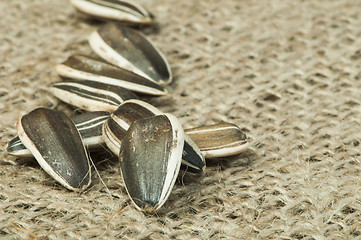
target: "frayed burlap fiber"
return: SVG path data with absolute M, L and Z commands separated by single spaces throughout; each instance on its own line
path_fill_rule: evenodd
M 238 0 L 217 1 L 213 0 L 197 1 L 159 0 L 141 1 L 157 18 L 158 27 L 143 30 L 168 59 L 174 75 L 174 82 L 167 87 L 169 94 L 163 97 L 144 99 L 165 111 L 177 116 L 185 128 L 211 124 L 223 121 L 237 124 L 249 137 L 250 148 L 238 156 L 207 160 L 207 168 L 203 177 L 182 172 L 167 202 L 156 215 L 147 215 L 134 209 L 121 180 L 117 160 L 107 153 L 91 154 L 99 175 L 94 170 L 92 186 L 83 193 L 70 192 L 58 184 L 41 169 L 34 159 L 24 160 L 7 155 L 4 150 L 7 142 L 16 135 L 16 122 L 23 115 L 38 107 L 48 107 L 58 109 L 72 115 L 80 112 L 59 101 L 48 92 L 49 86 L 60 80 L 53 68 L 72 54 L 93 54 L 87 42 L 88 35 L 102 24 L 76 11 L 67 1 L 56 0 L 0 1 L 1 18 L 0 26 L 0 238 L 7 239 L 275 239 L 361 239 L 361 155 L 361 5 L 359 1 L 338 0 L 334 1 Z

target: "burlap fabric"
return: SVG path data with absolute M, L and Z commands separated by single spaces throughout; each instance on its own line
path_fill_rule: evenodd
M 145 99 L 162 110 L 177 115 L 185 128 L 225 121 L 234 123 L 241 127 L 250 138 L 251 146 L 249 150 L 235 157 L 207 161 L 208 166 L 203 177 L 182 173 L 168 201 L 158 214 L 152 216 L 141 213 L 132 206 L 121 181 L 117 161 L 108 154 L 91 155 L 102 179 L 94 172 L 92 186 L 82 194 L 67 191 L 47 175 L 34 160 L 20 161 L 4 153 L 4 146 L 16 133 L 16 122 L 19 117 L 37 107 L 47 107 L 59 109 L 70 115 L 77 111 L 60 102 L 47 91 L 50 84 L 61 80 L 52 68 L 74 53 L 91 54 L 87 41 L 88 35 L 102 23 L 90 19 L 74 10 L 67 1 L 56 0 L 0 0 L 0 114 L 0 238 L 9 239 L 193 239 L 348 239 L 361 237 L 360 150 L 361 124 L 361 3 L 357 1 L 339 1 L 234 0 L 220 1 L 214 0 L 192 1 L 164 0 L 140 1 L 157 16 L 158 29 L 147 30 L 148 37 L 166 54 L 174 74 L 174 81 L 168 88 L 169 96 Z

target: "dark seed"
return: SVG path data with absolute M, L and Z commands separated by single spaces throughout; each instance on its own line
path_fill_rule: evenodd
M 89 42 L 93 50 L 101 57 L 110 63 L 133 72 L 158 84 L 163 85 L 170 83 L 172 79 L 171 71 L 168 62 L 161 52 L 147 38 L 147 37 L 140 32 L 136 30 L 111 23 L 102 26 L 99 30 L 92 33 L 89 39 Z
M 21 140 L 26 147 L 34 156 L 44 170 L 51 176 L 61 184 L 70 190 L 78 191 L 83 190 L 89 186 L 91 182 L 91 176 L 89 160 L 84 146 L 82 142 L 81 137 L 73 122 L 63 113 L 54 110 L 42 108 L 38 108 L 19 119 L 17 126 L 19 136 Z
M 165 114 L 148 118 L 139 119 L 133 123 L 127 132 L 122 142 L 119 156 L 122 175 L 127 191 L 132 200 L 138 209 L 151 213 L 157 211 L 165 202 L 169 196 L 176 180 L 180 168 L 184 141 L 184 133 L 181 125 L 175 117 L 169 114 Z

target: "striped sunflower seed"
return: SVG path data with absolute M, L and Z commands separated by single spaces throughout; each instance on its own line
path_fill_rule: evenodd
M 91 170 L 88 155 L 82 142 L 81 137 L 73 122 L 62 112 L 44 108 L 38 108 L 20 118 L 17 125 L 17 130 L 21 141 L 32 154 L 44 170 L 52 177 L 61 184 L 70 190 L 77 191 L 83 190 L 89 186 L 91 182 Z
M 172 78 L 170 67 L 164 55 L 147 38 L 147 37 L 140 32 L 136 30 L 111 23 L 102 26 L 98 31 L 94 31 L 90 36 L 89 41 L 91 47 L 98 55 L 110 63 L 133 72 L 158 84 L 163 85 L 170 83 Z
M 109 112 L 101 111 L 95 112 L 88 112 L 81 114 L 76 115 L 71 118 L 79 132 L 82 138 L 83 143 L 86 147 L 86 148 L 90 150 L 97 149 L 101 148 L 104 143 L 102 131 L 103 125 L 105 121 L 109 118 L 110 114 Z
M 96 59 L 86 56 L 79 55 L 75 55 L 70 57 L 64 62 L 56 66 L 55 69 L 58 74 L 63 77 L 81 80 L 87 80 L 100 83 L 117 86 L 128 89 L 128 90 L 145 94 L 153 95 L 157 96 L 164 95 L 168 92 L 164 88 L 153 82 L 152 82 L 145 78 L 134 73 L 121 68 L 117 67 Z
M 71 0 L 71 4 L 79 11 L 97 18 L 115 20 L 122 22 L 122 24 L 134 25 L 139 24 L 149 24 L 153 23 L 154 18 L 152 14 L 147 10 L 143 7 L 135 2 L 128 0 Z
M 56 97 L 65 102 L 79 108 L 84 109 L 88 111 L 115 111 L 122 102 L 129 99 L 137 99 L 138 97 L 132 92 L 124 88 L 113 85 L 106 84 L 99 82 L 90 81 L 86 80 L 68 80 L 66 81 L 60 82 L 53 84 L 50 90 Z
M 174 185 L 179 172 L 184 144 L 184 132 L 180 123 L 173 115 L 165 114 L 147 118 L 139 119 L 133 123 L 127 132 L 122 142 L 119 156 L 121 173 L 129 196 L 138 209 L 150 213 L 156 212 L 165 202 L 169 196 Z
M 128 100 L 119 106 L 117 110 L 113 112 L 103 126 L 104 140 L 107 146 L 113 153 L 117 155 L 119 154 L 121 142 L 127 131 L 133 122 L 138 119 L 150 117 L 163 114 L 162 112 L 152 105 L 140 100 Z
M 18 136 L 16 136 L 16 137 L 10 140 L 5 148 L 6 149 L 6 153 L 12 155 L 22 157 L 31 157 L 32 155 L 30 151 L 25 147 Z
M 109 118 L 110 113 L 102 111 L 97 112 L 88 112 L 71 117 L 71 119 L 75 125 L 81 136 L 83 143 L 88 150 L 95 150 L 100 148 L 104 143 L 102 131 L 103 125 L 105 121 Z M 8 154 L 20 157 L 33 157 L 32 153 L 27 149 L 21 141 L 18 136 L 10 140 L 6 148 L 7 154 Z
M 119 153 L 122 140 L 129 128 L 133 122 L 139 119 L 151 117 L 157 115 L 162 115 L 163 113 L 159 110 L 153 106 L 143 101 L 139 100 L 129 100 L 123 103 L 116 111 L 112 113 L 109 119 L 104 123 L 103 128 L 104 140 L 109 149 L 115 154 L 118 155 Z M 199 173 L 204 171 L 205 165 L 205 161 L 204 157 L 201 152 L 197 146 L 188 135 L 183 136 L 185 140 L 182 161 L 182 168 L 190 172 Z
M 237 154 L 242 152 L 246 150 L 249 146 L 246 135 L 240 130 L 238 126 L 230 123 L 219 123 L 221 124 L 210 125 L 212 126 L 198 127 L 194 128 L 185 130 L 186 134 L 195 142 L 202 152 L 206 158 L 224 157 Z

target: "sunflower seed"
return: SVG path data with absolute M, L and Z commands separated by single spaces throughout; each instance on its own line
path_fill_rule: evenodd
M 198 127 L 194 128 L 185 130 L 186 134 L 194 141 L 206 158 L 223 157 L 237 154 L 246 150 L 249 145 L 247 140 L 247 136 L 235 125 L 230 123 L 219 123 L 221 124 L 210 125 L 212 126 Z
M 136 30 L 120 26 L 113 23 L 109 23 L 102 26 L 98 31 L 94 31 L 90 36 L 89 41 L 91 47 L 98 55 L 107 61 L 115 65 L 133 72 L 161 85 L 169 84 L 172 78 L 172 77 L 169 65 L 166 59 L 160 51 L 142 33 Z
M 174 185 L 180 169 L 182 155 L 184 142 L 184 133 L 181 125 L 174 115 L 166 114 L 147 118 L 139 119 L 133 123 L 123 139 L 119 156 L 121 173 L 128 193 L 131 199 L 137 208 L 148 213 L 153 213 L 159 209 L 165 202 L 169 196 Z
M 121 142 L 126 132 L 134 121 L 142 118 L 146 118 L 154 116 L 163 114 L 162 112 L 153 106 L 143 101 L 139 100 L 129 100 L 121 104 L 117 110 L 113 112 L 103 126 L 104 141 L 108 147 L 113 153 L 117 155 L 119 154 Z
M 126 24 L 132 25 L 139 24 L 149 24 L 153 22 L 153 15 L 143 7 L 135 2 L 127 0 L 71 0 L 71 4 L 77 9 L 82 12 L 98 18 L 105 19 L 116 20 Z
M 109 64 L 104 62 L 90 57 L 79 55 L 70 56 L 65 62 L 56 66 L 55 69 L 58 74 L 63 77 L 81 80 L 87 80 L 110 85 L 114 85 L 120 87 L 125 88 L 129 90 L 145 94 L 153 95 L 157 96 L 164 95 L 168 92 L 164 88 L 153 82 L 132 72 L 126 70 Z
M 110 113 L 102 111 L 96 112 L 87 112 L 83 114 L 76 115 L 71 118 L 82 138 L 82 141 L 88 150 L 92 151 L 100 148 L 104 143 L 102 131 L 103 125 L 105 121 L 109 118 Z M 29 150 L 23 144 L 18 136 L 9 141 L 6 147 L 7 154 L 8 154 L 20 157 L 31 157 L 33 156 Z
M 6 152 L 11 155 L 23 157 L 31 157 L 32 155 L 30 151 L 25 147 L 18 136 L 9 141 L 9 142 L 6 147 Z
M 126 100 L 131 99 L 136 99 L 138 98 L 135 94 L 124 88 L 112 85 L 104 84 L 104 83 L 85 80 L 69 80 L 53 84 L 50 90 L 56 97 L 65 102 L 79 108 L 84 109 L 88 111 L 108 111 L 110 112 L 116 110 L 119 105 Z
M 122 140 L 125 134 L 133 122 L 139 119 L 151 117 L 157 115 L 163 114 L 160 110 L 149 104 L 140 100 L 128 100 L 123 103 L 116 111 L 112 113 L 110 117 L 104 124 L 103 128 L 104 140 L 109 149 L 115 154 L 117 155 L 119 152 Z M 199 149 L 195 143 L 185 134 L 185 139 L 182 163 L 182 168 L 190 172 L 199 173 L 204 171 L 205 165 L 205 161 L 204 157 Z
M 78 191 L 83 190 L 89 186 L 91 182 L 91 173 L 90 165 L 87 153 L 83 144 L 79 133 L 74 124 L 64 113 L 50 109 L 38 108 L 20 118 L 17 125 L 18 134 L 23 143 L 30 151 L 43 169 L 51 176 L 61 184 L 70 190 Z
M 188 172 L 199 173 L 203 173 L 206 166 L 205 163 L 205 158 L 203 154 L 198 147 L 193 141 L 187 134 L 184 134 L 184 139 L 185 139 L 183 152 L 182 157 L 182 162 L 181 169 L 182 169 Z
M 89 112 L 81 114 L 76 115 L 71 118 L 79 132 L 82 138 L 83 143 L 87 149 L 92 150 L 101 148 L 104 143 L 103 135 L 102 130 L 104 122 L 109 118 L 110 114 L 109 112 L 101 111 L 95 112 Z

